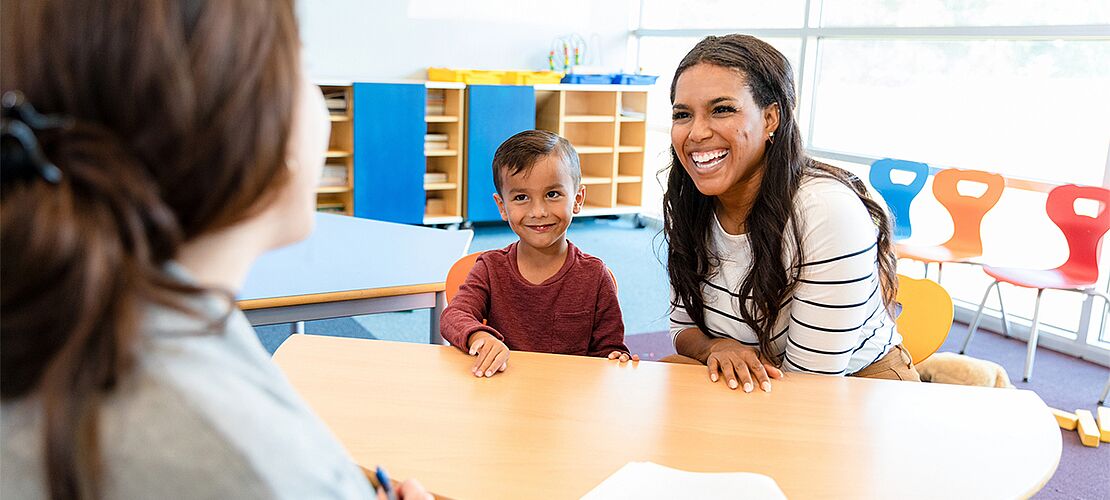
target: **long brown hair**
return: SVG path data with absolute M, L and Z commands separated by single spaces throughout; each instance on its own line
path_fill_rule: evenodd
M 706 63 L 736 70 L 743 74 L 756 103 L 762 110 L 776 102 L 780 107 L 780 123 L 764 155 L 765 166 L 759 189 L 745 223 L 752 255 L 751 268 L 736 291 L 739 297 L 748 297 L 750 301 L 740 308 L 742 319 L 758 334 L 761 356 L 777 364 L 783 361 L 771 351 L 773 330 L 783 306 L 796 286 L 803 260 L 801 231 L 794 207 L 794 198 L 803 179 L 808 176 L 833 178 L 852 189 L 862 201 L 879 232 L 877 248 L 882 295 L 889 312 L 895 301 L 897 286 L 890 222 L 882 206 L 871 199 L 863 183 L 851 173 L 816 161 L 806 156 L 799 128 L 794 116 L 796 97 L 791 66 L 784 56 L 768 44 L 752 36 L 734 34 L 704 38 L 680 62 L 671 84 L 670 97 L 673 103 L 680 74 L 696 64 Z M 715 270 L 717 259 L 709 247 L 714 207 L 713 198 L 700 193 L 693 181 L 683 168 L 672 145 L 667 189 L 664 196 L 664 230 L 668 243 L 668 273 L 674 293 L 698 328 L 709 335 L 705 320 L 702 288 Z M 795 250 L 792 264 L 788 270 L 782 261 L 787 237 Z
M 40 112 L 68 118 L 69 127 L 35 133 L 46 158 L 62 172 L 58 183 L 4 174 L 0 207 L 0 307 L 3 311 L 0 392 L 4 401 L 36 395 L 44 409 L 44 454 L 50 494 L 54 498 L 98 497 L 101 465 L 97 435 L 98 404 L 132 369 L 142 304 L 154 302 L 182 307 L 184 294 L 204 292 L 167 275 L 165 265 L 191 238 L 236 224 L 260 210 L 289 178 L 285 162 L 299 68 L 299 39 L 291 0 L 3 0 L 0 90 L 21 91 Z

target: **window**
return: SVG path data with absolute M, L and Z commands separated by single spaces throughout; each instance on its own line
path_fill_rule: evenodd
M 1110 64 L 1092 64 L 1096 61 L 1110 61 L 1110 43 L 1105 41 L 921 40 L 880 40 L 833 39 L 820 41 L 811 147 L 878 157 L 897 157 L 938 165 L 980 169 L 1057 184 L 1070 183 L 1101 185 L 1104 174 L 1110 122 Z
M 802 0 L 779 0 L 772 2 L 757 0 L 642 0 L 641 28 L 689 28 L 700 29 L 750 27 L 784 27 L 797 28 L 803 25 L 806 2 Z
M 866 179 L 868 165 L 877 158 L 893 157 L 925 162 L 937 168 L 954 167 L 995 171 L 1036 190 L 1008 188 L 1001 201 L 983 220 L 984 258 L 995 264 L 1047 268 L 1061 264 L 1068 250 L 1061 234 L 1044 212 L 1048 188 L 1063 183 L 1102 185 L 1110 181 L 1110 91 L 1110 7 L 1106 0 L 820 0 L 765 2 L 746 0 L 641 0 L 641 24 L 634 34 L 638 44 L 637 63 L 645 73 L 661 75 L 652 93 L 648 118 L 648 168 L 666 166 L 670 140 L 669 87 L 673 71 L 684 54 L 703 36 L 735 32 L 751 33 L 772 44 L 789 58 L 796 72 L 800 123 L 810 155 L 845 166 Z M 1103 328 L 1102 303 L 1074 293 L 1046 291 L 1041 300 L 1042 335 L 1071 353 L 1103 358 L 1110 345 L 1110 327 Z M 944 208 L 932 198 L 928 183 L 910 210 L 918 243 L 940 243 L 951 234 L 951 223 Z M 950 265 L 944 268 L 943 283 L 966 313 L 980 302 L 990 278 L 974 266 Z M 1006 308 L 1017 329 L 1028 328 L 1036 291 L 1003 286 Z M 901 272 L 920 277 L 922 265 L 906 261 Z M 997 314 L 997 298 L 987 301 L 988 314 Z M 661 196 L 645 193 L 645 199 L 661 204 Z M 1110 271 L 1110 257 L 1103 257 L 1103 268 Z M 1106 277 L 1098 288 L 1108 290 Z
M 1110 4 L 1104 0 L 1006 0 L 984 1 L 950 0 L 826 0 L 821 3 L 820 26 L 893 26 L 897 27 L 986 26 L 1075 25 L 1110 24 Z

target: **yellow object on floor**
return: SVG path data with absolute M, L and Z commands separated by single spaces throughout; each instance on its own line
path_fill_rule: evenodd
M 1053 408 L 1050 408 L 1060 427 L 1065 430 L 1076 430 L 1078 418 L 1075 414 Z
M 1100 441 L 1110 443 L 1110 408 L 1099 406 L 1097 409 L 1098 423 L 1100 430 Z
M 1100 442 L 1100 436 L 1099 429 L 1096 424 L 1092 413 L 1088 410 L 1078 409 L 1075 413 L 1078 418 L 1078 431 L 1080 439 L 1083 445 L 1090 447 L 1098 447 Z

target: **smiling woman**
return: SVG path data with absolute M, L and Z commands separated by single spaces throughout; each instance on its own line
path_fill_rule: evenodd
M 706 363 L 711 381 L 725 379 L 731 388 L 771 390 L 770 379 L 781 375 L 781 369 L 822 374 L 917 380 L 917 374 L 901 343 L 892 315 L 896 286 L 889 220 L 856 176 L 806 157 L 794 117 L 795 97 L 792 69 L 784 56 L 765 42 L 750 36 L 730 35 L 703 39 L 681 61 L 672 82 L 672 160 L 664 202 L 665 233 L 669 243 L 668 270 L 673 291 L 671 323 L 677 355 L 669 361 Z

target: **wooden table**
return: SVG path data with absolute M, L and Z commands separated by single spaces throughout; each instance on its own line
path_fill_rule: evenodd
M 287 340 L 273 357 L 297 389 L 362 466 L 384 465 L 396 478 L 417 478 L 432 491 L 455 498 L 578 498 L 629 461 L 651 461 L 675 468 L 705 472 L 744 471 L 770 475 L 790 498 L 1022 498 L 1037 492 L 1054 473 L 1061 454 L 1061 434 L 1047 406 L 1031 391 L 790 374 L 769 393 L 745 394 L 708 381 L 704 367 L 647 362 L 620 365 L 605 359 L 513 352 L 506 372 L 489 379 L 477 379 L 468 372 L 474 359 L 452 347 L 299 335 Z
M 303 321 L 417 309 L 430 309 L 431 321 L 429 343 L 441 343 L 439 319 L 445 305 L 444 282 L 451 266 L 467 252 L 473 235 L 472 231 L 450 231 L 329 214 L 317 213 L 315 231 L 306 241 L 264 254 L 253 266 L 238 297 L 238 303 L 252 325 L 292 323 L 298 333 L 303 333 Z

